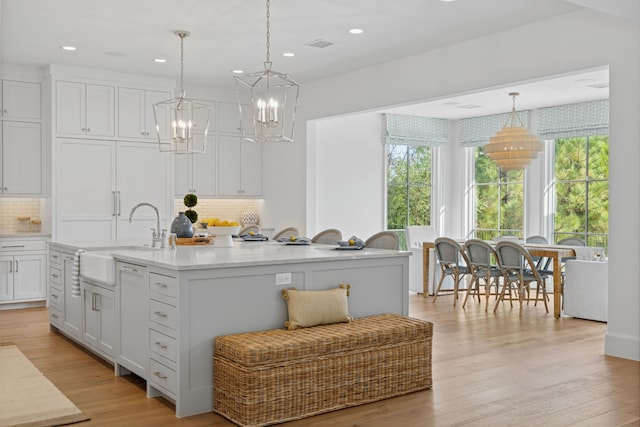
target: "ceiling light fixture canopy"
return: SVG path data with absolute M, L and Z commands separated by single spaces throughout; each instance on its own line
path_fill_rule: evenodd
M 270 48 L 270 0 L 266 0 L 266 59 L 264 63 L 264 71 L 234 76 L 239 108 L 242 137 L 247 140 L 255 142 L 293 142 L 295 119 L 299 90 L 299 84 L 287 74 L 276 72 L 271 69 Z
M 484 148 L 484 153 L 499 167 L 503 170 L 513 170 L 524 169 L 543 149 L 543 143 L 537 136 L 530 133 L 526 128 L 516 112 L 515 102 L 518 92 L 512 92 L 508 94 L 513 98 L 513 105 L 511 113 L 503 128 L 490 138 L 490 142 Z
M 206 143 L 210 118 L 210 107 L 203 103 L 187 98 L 184 88 L 184 49 L 183 45 L 184 39 L 190 35 L 188 31 L 179 30 L 174 32 L 180 39 L 180 91 L 178 97 L 170 100 L 160 102 L 153 105 L 154 116 L 160 151 L 178 154 L 197 153 L 205 153 Z M 170 124 L 168 132 L 166 123 Z

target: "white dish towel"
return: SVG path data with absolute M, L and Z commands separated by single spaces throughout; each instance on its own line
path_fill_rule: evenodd
M 86 251 L 82 249 L 78 249 L 75 253 L 73 260 L 72 270 L 71 285 L 71 295 L 74 297 L 81 297 L 80 276 L 80 255 Z

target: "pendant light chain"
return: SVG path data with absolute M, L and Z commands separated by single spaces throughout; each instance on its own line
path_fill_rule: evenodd
M 266 13 L 266 53 L 265 70 L 269 71 L 271 69 L 270 52 L 270 0 L 267 0 L 266 3 L 267 12 Z
M 181 51 L 180 60 L 181 65 L 180 72 L 180 97 L 184 97 L 185 96 L 184 87 L 184 75 L 183 77 L 184 69 L 184 56 L 183 45 L 185 34 L 181 33 L 179 34 L 180 38 L 180 47 Z

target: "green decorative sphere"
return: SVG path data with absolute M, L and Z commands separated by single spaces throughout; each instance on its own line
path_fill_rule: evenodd
M 191 222 L 192 223 L 196 223 L 198 218 L 198 215 L 196 211 L 190 209 L 186 211 L 185 210 L 184 214 L 187 218 L 188 217 Z
M 198 199 L 196 195 L 192 193 L 188 193 L 190 194 L 186 194 L 183 200 L 185 206 L 189 208 L 193 207 L 197 205 Z

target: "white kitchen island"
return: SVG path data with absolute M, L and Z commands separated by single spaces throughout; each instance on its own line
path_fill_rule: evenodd
M 116 371 L 120 373 L 134 372 L 146 379 L 148 397 L 164 396 L 175 403 L 177 417 L 183 417 L 213 411 L 212 370 L 214 337 L 235 333 L 280 328 L 287 319 L 287 306 L 281 295 L 281 288 L 293 286 L 298 289 L 319 290 L 334 288 L 341 283 L 350 283 L 349 311 L 353 318 L 385 313 L 408 315 L 408 300 L 409 252 L 372 249 L 342 251 L 326 245 L 294 246 L 276 242 L 234 242 L 234 248 L 218 248 L 214 246 L 180 247 L 176 250 L 114 250 L 113 255 L 116 260 L 117 312 L 116 328 L 118 336 Z M 291 284 L 286 283 L 290 274 Z

